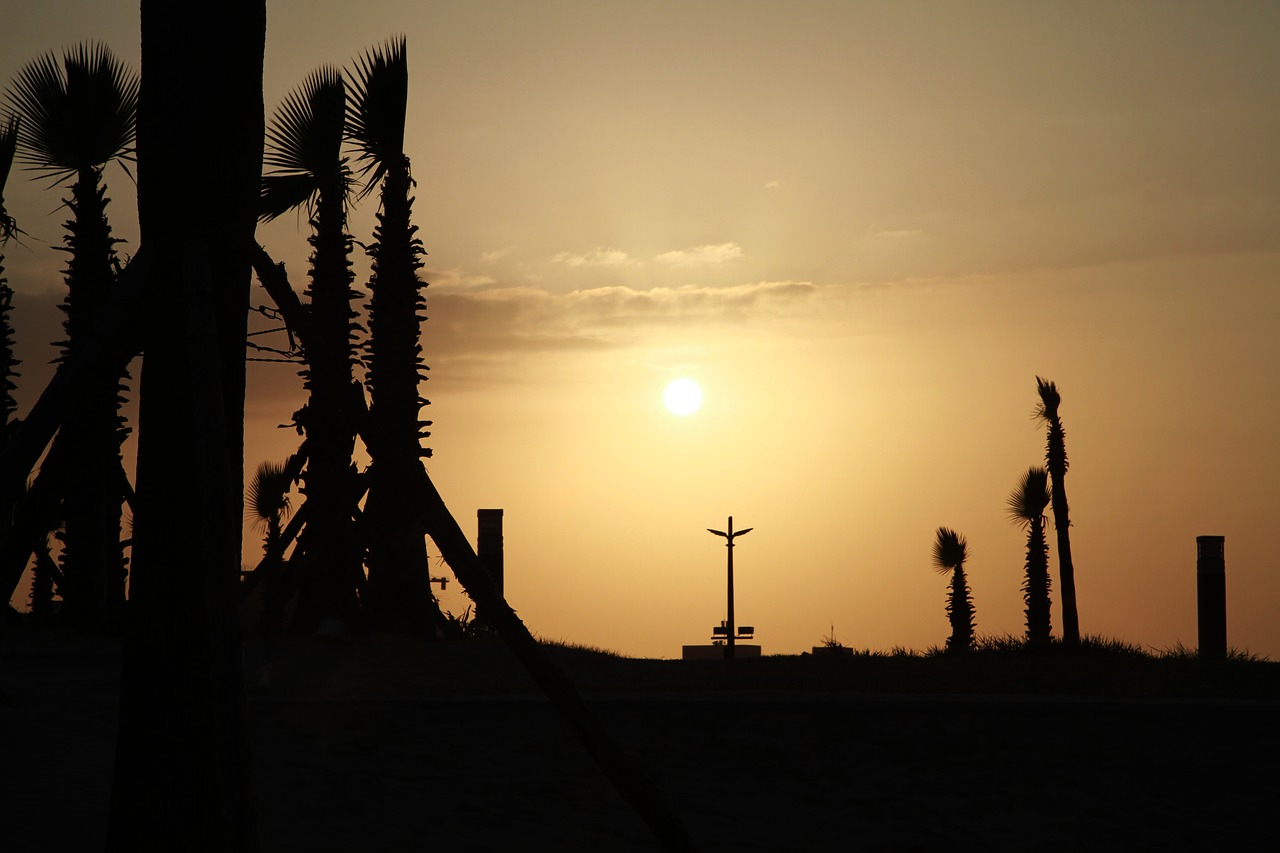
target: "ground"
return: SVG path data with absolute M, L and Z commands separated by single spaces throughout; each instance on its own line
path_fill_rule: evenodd
M 1270 774 L 1280 763 L 1280 664 L 1202 666 L 1196 662 L 1039 659 L 1009 655 L 967 662 L 936 658 L 767 657 L 756 661 L 638 661 L 561 648 L 553 651 L 609 729 L 657 783 L 699 847 L 704 851 L 949 850 L 1280 850 Z M 261 841 L 263 851 L 536 850 L 646 851 L 660 848 L 504 648 L 493 642 L 420 644 L 386 640 L 300 638 L 252 642 L 246 652 Z M 101 850 L 103 846 L 118 690 L 119 646 L 8 631 L 0 655 L 4 744 L 3 850 Z

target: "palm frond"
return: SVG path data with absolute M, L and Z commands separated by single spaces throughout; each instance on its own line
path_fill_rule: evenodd
M 334 66 L 324 66 L 307 77 L 301 86 L 290 93 L 278 109 L 266 134 L 264 165 L 269 168 L 263 178 L 260 209 L 261 218 L 269 220 L 311 199 L 321 191 L 334 191 L 346 194 L 350 173 L 340 151 L 344 134 L 346 93 L 342 76 Z
M 1061 397 L 1054 382 L 1036 376 L 1037 390 L 1041 401 L 1033 411 L 1033 418 L 1046 423 L 1057 417 L 1058 409 L 1061 401 Z
M 936 537 L 933 547 L 933 565 L 938 573 L 945 574 L 963 565 L 967 558 L 967 542 L 964 536 L 949 528 L 939 527 L 936 533 Z
M 389 167 L 404 157 L 404 136 L 407 105 L 408 77 L 405 37 L 387 41 L 385 46 L 372 48 L 356 60 L 356 70 L 348 73 L 350 91 L 347 102 L 348 135 L 359 152 L 357 159 L 362 165 L 358 177 L 366 182 L 360 196 L 367 194 L 379 183 Z
M 288 515 L 291 506 L 288 495 L 292 484 L 292 475 L 285 464 L 264 461 L 258 467 L 247 488 L 246 503 L 246 513 L 260 524 L 265 524 L 274 519 L 282 519 Z
M 139 81 L 138 75 L 117 59 L 105 45 L 88 41 L 66 51 L 60 64 L 52 53 L 37 58 L 19 70 L 8 95 L 9 106 L 24 120 L 17 136 L 18 158 L 30 168 L 61 183 L 83 169 L 101 166 L 118 157 L 130 157 L 135 136 Z
M 1041 517 L 1050 499 L 1049 480 L 1048 470 L 1043 467 L 1031 466 L 1009 495 L 1006 503 L 1008 515 L 1014 523 L 1024 526 Z
M 300 206 L 308 203 L 318 191 L 315 180 L 309 174 L 290 174 L 286 175 L 263 175 L 259 199 L 258 214 L 261 221 L 270 221 Z

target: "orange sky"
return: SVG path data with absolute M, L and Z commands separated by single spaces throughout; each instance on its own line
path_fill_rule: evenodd
M 929 566 L 934 529 L 943 524 L 966 534 L 979 633 L 1022 633 L 1023 534 L 1005 518 L 1004 499 L 1026 467 L 1043 459 L 1043 434 L 1031 419 L 1037 373 L 1058 382 L 1072 465 L 1068 480 L 1082 630 L 1159 648 L 1195 644 L 1195 536 L 1226 535 L 1229 643 L 1280 658 L 1280 568 L 1270 536 L 1278 513 L 1280 329 L 1280 7 L 1250 3 L 580 2 L 268 3 L 267 111 L 320 63 L 343 63 L 394 33 L 407 35 L 411 71 L 408 145 L 419 190 L 415 216 L 428 251 L 431 475 L 467 531 L 479 506 L 505 508 L 507 596 L 536 634 L 669 658 L 724 617 L 724 546 L 706 527 L 754 526 L 735 553 L 738 621 L 753 625 L 766 652 L 801 652 L 829 633 L 857 648 L 925 647 L 946 641 L 945 582 Z M 25 354 L 23 398 L 32 399 L 46 378 L 61 288 L 59 196 L 14 170 L 5 199 L 30 239 L 5 251 Z M 0 82 L 36 54 L 96 36 L 137 65 L 136 5 L 16 0 L 0 33 Z M 277 428 L 301 404 L 300 380 L 284 365 L 252 365 L 248 417 L 249 465 L 288 454 L 297 437 Z M 306 268 L 305 224 L 287 217 L 259 233 L 300 284 Z M 679 420 L 661 408 L 662 387 L 677 374 L 697 378 L 707 397 L 699 414 Z M 128 177 L 108 169 L 113 223 L 127 253 L 137 244 Z M 356 208 L 351 230 L 369 240 L 373 200 Z M 442 604 L 457 613 L 467 604 L 451 584 Z

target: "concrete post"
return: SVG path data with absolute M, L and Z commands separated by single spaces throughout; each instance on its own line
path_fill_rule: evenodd
M 1198 649 L 1199 657 L 1209 659 L 1225 659 L 1227 647 L 1226 630 L 1225 569 L 1224 545 L 1225 536 L 1197 536 Z
M 503 509 L 478 509 L 477 556 L 485 568 L 498 594 L 504 597 L 504 556 L 503 533 Z

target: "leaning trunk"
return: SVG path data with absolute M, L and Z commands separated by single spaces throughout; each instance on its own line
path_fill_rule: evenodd
M 140 400 L 134 563 L 108 838 L 109 850 L 247 851 L 256 849 L 241 652 L 236 615 L 243 480 L 244 352 L 252 250 L 263 143 L 262 68 L 265 26 L 264 0 L 246 0 L 201 6 L 142 0 L 142 83 L 138 122 L 138 195 L 142 250 L 153 254 L 151 315 L 146 318 Z
M 602 771 L 647 824 L 667 851 L 690 851 L 695 848 L 678 816 L 670 810 L 656 785 L 617 744 L 558 665 L 553 662 L 501 594 L 420 463 L 413 464 L 404 478 L 406 504 L 440 547 L 442 555 L 481 612 L 583 744 Z M 361 436 L 376 458 L 387 454 L 386 441 L 376 423 L 369 417 Z

